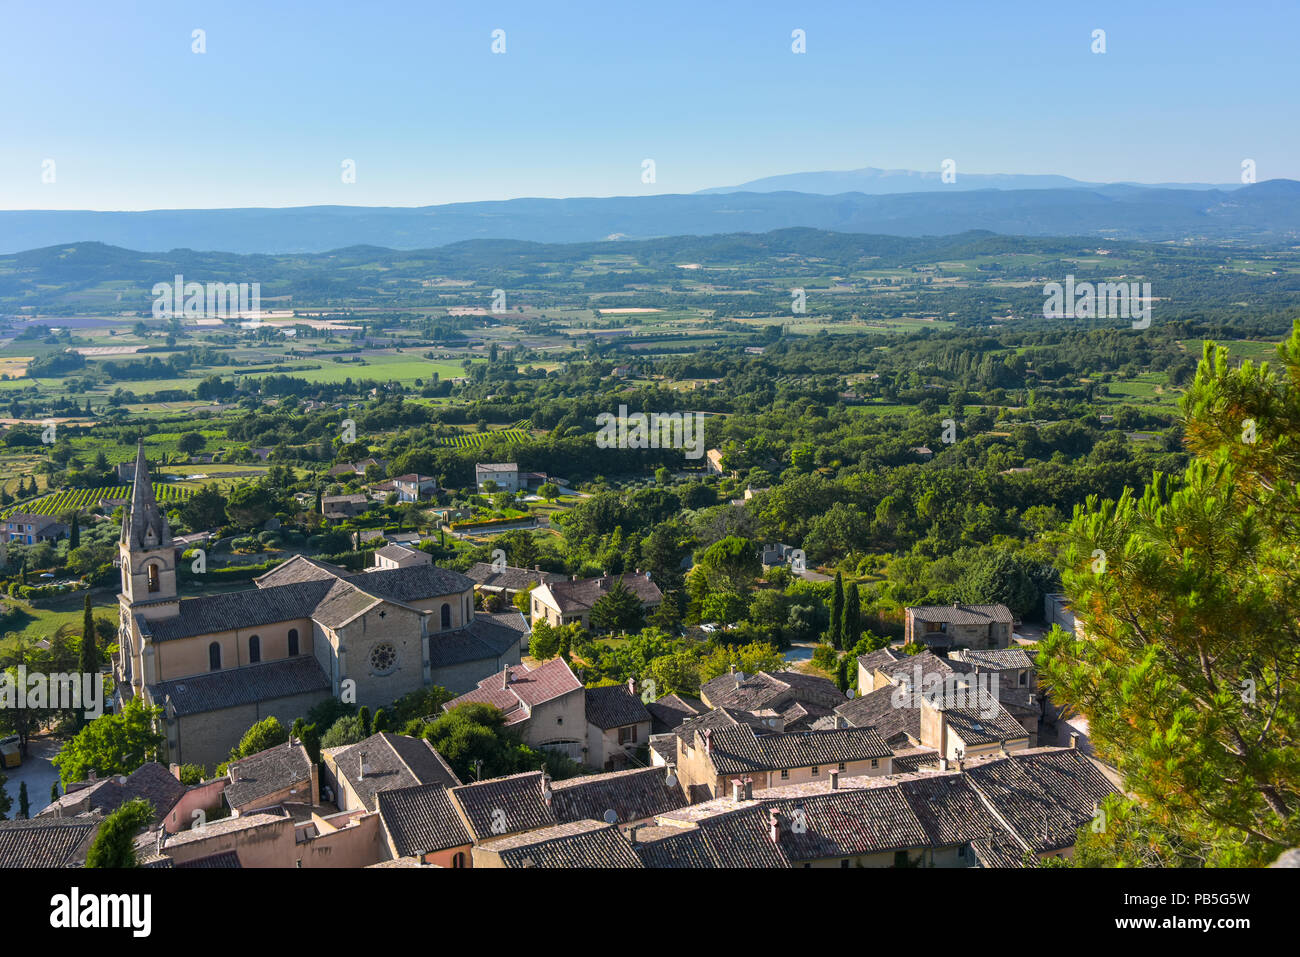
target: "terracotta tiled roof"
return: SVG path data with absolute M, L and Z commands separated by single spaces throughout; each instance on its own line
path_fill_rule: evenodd
M 530 670 L 524 665 L 513 665 L 494 675 L 480 681 L 476 689 L 442 705 L 446 711 L 467 703 L 480 703 L 491 704 L 506 714 L 508 725 L 526 720 L 531 708 L 565 695 L 582 690 L 582 685 L 564 660 L 556 657 Z M 507 686 L 503 677 L 508 674 L 510 680 Z
M 675 694 L 670 694 L 659 698 L 645 705 L 652 718 L 652 734 L 662 734 L 674 731 L 685 721 L 708 710 L 700 699 Z
M 920 706 L 909 704 L 910 695 L 897 707 L 893 699 L 901 690 L 892 685 L 886 685 L 874 691 L 854 698 L 835 709 L 835 714 L 841 716 L 853 727 L 875 727 L 887 742 L 900 743 L 904 740 L 920 741 Z
M 628 574 L 624 575 L 556 582 L 547 585 L 561 612 L 566 614 L 590 610 L 600 598 L 607 594 L 615 581 L 622 581 L 623 585 L 640 599 L 643 604 L 656 604 L 662 600 L 662 593 L 655 583 L 644 575 Z

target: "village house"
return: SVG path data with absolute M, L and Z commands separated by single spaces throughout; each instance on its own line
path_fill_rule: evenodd
M 644 866 L 626 839 L 611 825 L 596 821 L 579 821 L 495 839 L 475 846 L 473 850 L 474 866 L 481 868 L 640 868 Z
M 589 765 L 610 771 L 622 769 L 632 762 L 639 748 L 648 747 L 652 718 L 637 692 L 634 679 L 629 679 L 627 683 L 586 689 L 587 754 L 586 761 Z
M 706 682 L 701 688 L 700 697 L 709 708 L 726 708 L 774 718 L 763 722 L 774 731 L 808 730 L 819 719 L 832 714 L 833 710 L 845 702 L 845 697 L 832 682 L 819 676 L 791 671 L 769 673 L 761 671 L 754 675 L 748 676 L 733 671 Z
M 910 606 L 905 609 L 905 637 L 907 641 L 932 648 L 968 647 L 978 649 L 996 649 L 1008 647 L 1011 642 L 1014 619 L 1008 608 L 1000 604 L 978 605 L 955 604 L 951 605 L 925 606 Z
M 591 610 L 598 600 L 609 593 L 615 582 L 619 582 L 640 599 L 643 611 L 647 611 L 659 605 L 664 597 L 647 572 L 587 579 L 542 583 L 530 592 L 531 621 L 535 626 L 540 619 L 553 627 L 577 622 L 589 629 Z
M 253 589 L 183 599 L 178 594 L 175 551 L 166 517 L 155 500 L 141 448 L 130 506 L 124 511 L 119 549 L 121 573 L 119 649 L 113 660 L 116 706 L 133 697 L 164 707 L 164 761 L 212 766 L 222 762 L 247 728 L 271 714 L 287 722 L 328 697 L 340 697 L 345 681 L 357 704 L 381 708 L 407 693 L 435 684 L 458 693 L 519 658 L 524 626 L 521 616 L 476 616 L 473 607 L 473 581 L 458 573 L 426 564 L 356 573 L 298 555 L 255 580 Z
M 540 584 L 551 584 L 565 581 L 565 575 L 541 571 L 539 566 L 531 570 L 509 566 L 497 566 L 487 563 L 475 563 L 464 573 L 475 582 L 477 590 L 486 594 L 496 594 L 507 600 L 513 599 L 516 594 L 530 590 Z
M 885 775 L 890 773 L 893 751 L 873 727 L 767 734 L 760 734 L 750 724 L 742 724 L 728 728 L 695 730 L 689 742 L 679 735 L 676 768 L 693 801 L 721 796 L 729 790 L 731 780 L 749 778 L 759 788 L 779 787 L 822 778 L 832 771 L 852 775 Z
M 436 494 L 438 487 L 435 477 L 422 475 L 415 473 L 409 473 L 392 479 L 392 484 L 400 502 L 418 502 L 432 497 Z
M 449 765 L 427 740 L 388 732 L 379 732 L 354 745 L 322 750 L 323 777 L 322 793 L 342 811 L 361 809 L 369 811 L 377 810 L 377 795 L 382 791 L 431 784 L 450 788 L 462 783 Z
M 476 463 L 475 468 L 475 483 L 479 492 L 484 493 L 489 491 L 486 487 L 486 483 L 491 482 L 495 484 L 493 491 L 517 492 L 521 487 L 519 466 L 515 463 Z
M 509 667 L 479 682 L 478 687 L 444 704 L 445 712 L 466 703 L 481 703 L 493 705 L 504 714 L 506 727 L 517 727 L 530 747 L 559 751 L 576 761 L 587 763 L 587 735 L 586 696 L 582 683 L 563 659 L 553 658 L 532 669 L 520 664 Z
M 47 541 L 53 542 L 69 536 L 70 528 L 52 516 L 20 512 L 12 512 L 0 522 L 0 542 L 31 545 Z
M 315 807 L 320 806 L 319 767 L 313 762 L 301 741 L 292 740 L 230 763 L 227 768 L 227 783 L 224 789 L 224 798 L 233 813 L 238 815 L 288 802 Z
M 401 568 L 422 565 L 432 565 L 432 556 L 428 553 L 405 545 L 393 544 L 387 544 L 375 550 L 373 557 L 375 569 L 384 570 Z
M 322 497 L 322 514 L 327 520 L 340 521 L 356 517 L 365 513 L 371 506 L 371 500 L 366 494 L 360 493 L 353 494 L 327 495 Z
M 0 820 L 0 868 L 63 868 L 81 866 L 104 818 L 96 813 L 71 818 L 45 817 L 39 815 L 30 820 Z
M 422 863 L 448 868 L 465 868 L 473 866 L 471 852 L 474 840 L 452 800 L 451 791 L 441 784 L 423 784 L 380 791 L 377 795 L 377 805 L 386 843 L 393 858 L 416 858 Z

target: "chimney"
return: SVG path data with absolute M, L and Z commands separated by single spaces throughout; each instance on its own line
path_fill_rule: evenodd
M 552 798 L 551 779 L 548 773 L 543 772 L 541 781 L 542 787 L 542 794 L 544 803 L 549 807 L 551 804 Z
M 734 803 L 742 803 L 744 800 L 744 786 L 741 780 L 738 778 L 732 780 L 732 798 Z
M 745 800 L 753 800 L 753 779 L 747 776 L 743 780 L 744 784 Z
M 729 674 L 734 676 L 736 671 L 735 665 L 733 662 L 729 667 Z
M 627 689 L 629 694 L 636 695 L 636 683 L 635 678 L 629 677 L 627 684 Z
M 359 779 L 364 779 L 366 771 L 365 757 L 365 753 L 359 753 L 359 771 L 358 775 Z
M 638 842 L 638 833 L 641 828 L 648 826 L 647 824 L 643 823 L 634 825 L 628 830 L 627 834 L 629 841 L 632 845 L 636 845 Z
M 777 844 L 780 840 L 781 818 L 780 811 L 776 808 L 771 808 L 769 812 L 769 836 L 772 843 Z
M 1009 753 L 1007 749 L 1006 743 L 1006 739 L 1000 739 L 999 744 L 1000 754 L 1003 756 L 1007 756 Z
M 938 767 L 940 771 L 946 771 L 948 768 L 948 761 L 946 756 L 940 756 L 938 763 Z
M 838 769 L 833 769 L 829 771 L 830 790 L 839 790 L 839 777 L 840 773 Z
M 712 754 L 712 729 L 706 729 L 703 733 L 704 745 L 706 754 Z
M 1078 745 L 1079 735 L 1077 731 L 1072 731 L 1069 736 L 1069 747 L 1072 749 L 1077 749 Z
M 511 681 L 511 676 L 509 666 L 503 672 L 503 682 L 502 686 L 503 690 L 509 688 Z
M 92 782 L 97 780 L 97 774 L 96 770 L 92 768 L 88 771 L 87 780 Z

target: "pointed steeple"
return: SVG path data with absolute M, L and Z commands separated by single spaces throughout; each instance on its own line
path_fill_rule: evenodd
M 141 438 L 138 445 L 131 498 L 128 509 L 124 512 L 121 539 L 121 544 L 129 546 L 132 550 L 148 550 L 172 547 L 172 540 L 167 518 L 157 504 Z

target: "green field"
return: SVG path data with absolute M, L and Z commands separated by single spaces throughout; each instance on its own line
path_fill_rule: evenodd
M 31 514 L 56 516 L 72 509 L 85 509 L 95 507 L 101 499 L 124 499 L 130 496 L 130 486 L 122 486 L 67 490 L 48 494 L 25 504 L 12 506 L 0 513 L 0 518 L 15 512 Z M 183 501 L 193 493 L 193 489 L 155 482 L 154 493 L 159 502 L 163 503 Z

